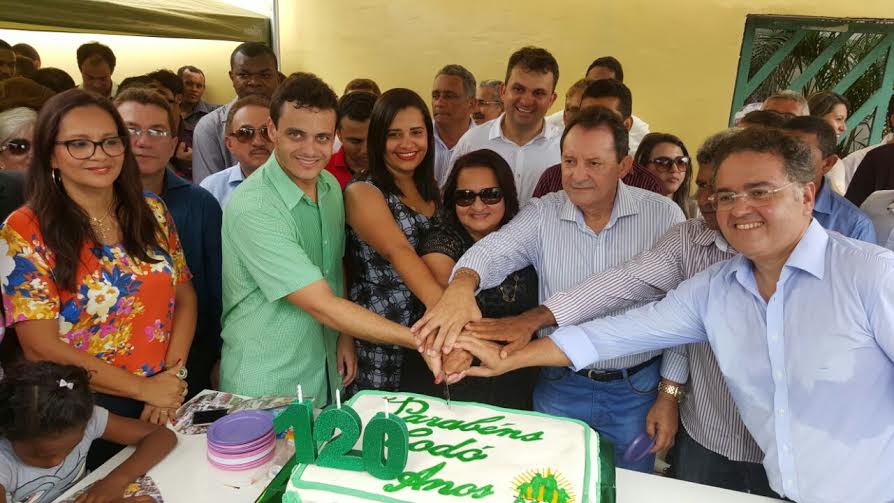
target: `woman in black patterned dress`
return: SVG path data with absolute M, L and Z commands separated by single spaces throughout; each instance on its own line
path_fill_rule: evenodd
M 458 260 L 475 242 L 509 222 L 518 212 L 519 206 L 513 174 L 505 160 L 499 154 L 483 148 L 458 158 L 444 187 L 445 224 L 429 233 L 422 242 L 419 253 L 441 286 L 446 288 L 452 270 Z M 450 387 L 450 396 L 452 400 L 477 402 L 517 409 L 530 409 L 533 389 L 538 373 L 536 369 L 522 369 L 494 378 L 480 378 L 468 377 Z M 530 266 L 510 274 L 499 286 L 479 292 L 476 297 L 483 318 L 497 318 L 517 315 L 538 306 L 538 283 L 536 271 Z M 447 398 L 444 385 L 434 385 L 432 379 L 422 379 L 428 369 L 419 353 L 409 352 L 404 360 L 404 376 L 421 376 L 405 380 L 402 390 Z
M 391 89 L 377 100 L 371 115 L 368 138 L 369 168 L 367 173 L 349 183 L 344 193 L 345 200 L 350 278 L 350 300 L 392 321 L 409 327 L 421 316 L 425 306 L 433 306 L 441 296 L 443 289 L 417 254 L 416 249 L 422 237 L 435 225 L 440 207 L 439 193 L 434 178 L 434 147 L 432 121 L 425 103 L 416 93 L 408 89 Z M 347 390 L 349 395 L 363 389 L 396 390 L 401 386 L 401 372 L 405 352 L 403 348 L 355 340 L 358 368 L 357 376 Z M 432 380 L 433 376 L 428 371 L 426 379 Z

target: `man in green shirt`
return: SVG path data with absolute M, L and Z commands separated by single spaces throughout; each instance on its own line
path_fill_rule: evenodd
M 335 177 L 323 169 L 331 158 L 336 119 L 336 96 L 329 86 L 311 73 L 292 74 L 277 90 L 272 99 L 268 129 L 275 148 L 271 158 L 234 191 L 224 211 L 222 236 L 223 256 L 223 345 L 221 365 L 221 390 L 251 396 L 291 395 L 300 383 L 305 396 L 313 396 L 315 406 L 321 407 L 332 401 L 335 389 L 352 377 L 356 363 L 351 335 L 375 342 L 416 347 L 409 329 L 387 320 L 343 299 L 344 211 L 341 189 Z M 343 368 L 341 377 L 335 367 Z

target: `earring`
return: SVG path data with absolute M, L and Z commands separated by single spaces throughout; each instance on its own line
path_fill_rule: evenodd
M 54 168 L 53 170 L 52 168 L 52 177 L 55 184 L 61 188 L 62 188 L 62 182 L 61 177 L 59 173 L 59 170 Z

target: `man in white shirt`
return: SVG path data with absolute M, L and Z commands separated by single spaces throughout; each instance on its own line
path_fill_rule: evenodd
M 435 147 L 435 178 L 440 188 L 445 184 L 451 167 L 450 162 L 453 150 L 462 136 L 475 125 L 470 117 L 476 105 L 476 80 L 472 73 L 460 65 L 452 64 L 443 67 L 434 78 L 431 105 L 433 118 Z
M 455 147 L 451 163 L 461 155 L 476 150 L 486 148 L 499 153 L 513 169 L 520 205 L 527 203 L 543 171 L 559 162 L 561 130 L 547 124 L 544 119 L 546 112 L 556 99 L 555 91 L 559 73 L 558 64 L 553 56 L 545 49 L 528 46 L 518 50 L 509 59 L 505 83 L 501 89 L 501 96 L 505 109 L 504 114 L 484 126 L 471 129 L 463 136 Z

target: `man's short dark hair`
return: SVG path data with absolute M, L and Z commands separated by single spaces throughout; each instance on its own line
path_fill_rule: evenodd
M 377 98 L 375 94 L 363 91 L 358 91 L 344 95 L 338 100 L 337 107 L 337 129 L 344 117 L 355 121 L 362 122 L 370 120 L 371 114 Z
M 271 100 L 270 109 L 271 120 L 277 125 L 284 105 L 288 103 L 298 107 L 303 107 L 324 110 L 337 110 L 337 99 L 336 95 L 329 85 L 312 73 L 298 72 L 291 75 L 276 89 Z
M 782 128 L 787 131 L 791 131 L 815 135 L 817 138 L 820 150 L 824 158 L 836 153 L 837 149 L 837 140 L 835 130 L 824 120 L 815 116 L 799 116 L 788 120 Z
M 513 69 L 518 66 L 529 72 L 538 72 L 543 74 L 552 73 L 554 78 L 553 85 L 554 91 L 559 79 L 559 67 L 557 62 L 550 52 L 542 48 L 527 46 L 516 51 L 510 56 L 504 81 L 508 86 L 510 76 Z
M 98 42 L 89 42 L 80 46 L 77 50 L 76 54 L 78 67 L 81 68 L 86 61 L 98 59 L 106 62 L 109 66 L 111 71 L 114 72 L 116 64 L 116 57 L 112 50 L 107 46 Z
M 782 157 L 785 175 L 788 180 L 802 185 L 814 181 L 816 176 L 815 168 L 807 144 L 787 134 L 780 129 L 757 126 L 741 130 L 724 139 L 719 145 L 715 154 L 715 171 L 714 176 L 715 182 L 722 164 L 730 155 L 747 152 L 765 153 Z
M 151 88 L 157 81 L 147 75 L 139 75 L 125 78 L 120 83 L 118 87 L 116 96 L 121 94 L 125 90 L 132 88 Z
M 248 95 L 235 101 L 228 112 L 225 125 L 226 127 L 226 131 L 229 132 L 232 128 L 233 121 L 236 114 L 239 110 L 248 106 L 256 106 L 265 108 L 269 110 L 271 101 L 268 97 L 260 95 Z
M 592 106 L 581 110 L 569 123 L 565 128 L 561 138 L 560 148 L 564 152 L 564 141 L 570 131 L 575 127 L 588 130 L 604 127 L 610 130 L 613 137 L 616 156 L 618 163 L 628 155 L 629 147 L 629 133 L 623 122 L 614 111 L 602 106 Z
M 31 45 L 24 43 L 18 43 L 12 46 L 12 48 L 17 55 L 26 57 L 36 62 L 36 61 L 40 60 L 40 56 L 38 52 Z
M 200 74 L 204 76 L 204 74 L 202 70 L 194 66 L 190 65 L 186 65 L 181 67 L 177 71 L 177 76 L 182 79 L 184 73 L 187 71 L 194 73 Z
M 584 90 L 581 100 L 588 98 L 617 98 L 619 101 L 619 110 L 624 121 L 632 116 L 632 94 L 630 90 L 626 85 L 619 81 L 614 79 L 592 80 Z
M 623 68 L 619 60 L 611 56 L 604 56 L 596 59 L 592 62 L 585 73 L 585 77 L 594 67 L 603 67 L 611 70 L 614 74 L 614 79 L 620 82 L 623 82 L 624 78 Z
M 0 39 L 0 50 L 13 50 L 11 45 L 4 41 L 5 40 Z
M 46 67 L 38 70 L 32 75 L 31 79 L 40 84 L 58 93 L 77 87 L 74 80 L 68 73 L 61 69 L 52 67 Z
M 170 90 L 174 96 L 182 95 L 184 91 L 184 85 L 181 77 L 180 77 L 172 71 L 167 69 L 158 69 L 146 75 L 159 83 L 164 87 Z
M 278 68 L 278 60 L 276 55 L 270 47 L 260 42 L 243 42 L 232 51 L 230 61 L 230 68 L 232 69 L 235 64 L 235 58 L 237 54 L 241 54 L 249 58 L 264 56 L 270 57 L 274 63 L 274 68 Z
M 753 126 L 759 126 L 773 128 L 782 128 L 790 118 L 783 114 L 772 110 L 755 110 L 745 115 L 739 122 L 740 125 Z
M 894 95 L 893 93 L 889 101 L 887 112 L 887 116 L 889 119 L 890 124 L 892 129 L 894 129 L 894 121 L 890 120 L 891 116 L 894 116 Z
M 367 91 L 377 96 L 381 95 L 381 91 L 378 85 L 374 80 L 367 78 L 354 78 L 345 87 L 343 94 L 348 94 L 353 91 Z

